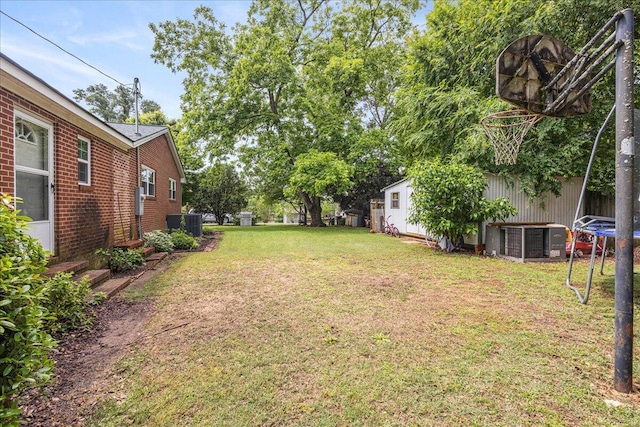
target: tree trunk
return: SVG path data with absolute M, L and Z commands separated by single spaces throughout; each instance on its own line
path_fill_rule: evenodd
M 305 193 L 300 194 L 307 209 L 311 217 L 310 227 L 323 227 L 327 225 L 322 221 L 322 215 L 321 198 L 315 196 L 311 197 Z
M 219 225 L 224 225 L 225 216 L 224 212 L 215 210 L 217 211 L 213 212 L 213 213 L 216 217 L 216 223 Z

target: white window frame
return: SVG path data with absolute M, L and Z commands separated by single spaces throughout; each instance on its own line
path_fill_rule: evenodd
M 400 192 L 392 192 L 391 195 L 391 204 L 390 208 L 393 209 L 399 209 L 400 207 Z M 394 196 L 398 196 L 396 197 L 394 199 Z
M 169 178 L 169 199 L 175 201 L 177 198 L 177 182 L 174 178 Z
M 55 176 L 53 146 L 54 148 L 54 128 L 52 123 L 43 121 L 43 120 L 26 112 L 14 109 L 13 126 L 15 125 L 17 118 L 47 129 L 47 141 L 48 169 L 46 172 L 42 170 L 36 169 L 26 166 L 21 166 L 17 164 L 17 151 L 15 148 L 15 127 L 14 130 L 14 154 L 13 163 L 14 183 L 13 194 L 17 194 L 17 172 L 25 172 L 48 177 L 50 185 L 54 183 Z M 42 239 L 38 239 L 43 243 L 44 248 L 55 255 L 55 235 L 54 231 L 55 217 L 55 199 L 52 193 L 49 193 L 48 214 L 48 220 L 44 221 L 31 221 L 31 224 L 35 224 L 49 223 L 48 242 L 45 243 Z M 18 138 L 22 141 L 31 144 L 35 143 L 24 138 Z M 32 234 L 33 237 L 40 238 L 36 234 Z M 32 230 L 36 227 L 32 226 Z
M 149 197 L 156 197 L 156 171 L 153 169 L 142 164 L 141 169 L 141 181 L 143 189 L 145 195 Z M 153 193 L 150 192 L 150 184 L 153 185 Z M 150 181 L 146 178 L 150 176 L 152 178 Z
M 78 167 L 78 184 L 80 185 L 91 186 L 91 141 L 88 139 L 79 135 L 78 136 L 78 143 L 83 142 L 87 143 L 87 160 L 82 159 L 78 156 L 78 163 L 87 164 L 87 182 L 80 181 L 79 166 Z

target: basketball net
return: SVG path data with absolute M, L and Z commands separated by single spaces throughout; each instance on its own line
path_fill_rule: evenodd
M 480 122 L 487 136 L 491 141 L 494 147 L 494 161 L 496 165 L 512 165 L 516 163 L 521 144 L 525 136 L 531 127 L 543 118 L 541 115 L 532 113 L 523 109 L 515 109 L 490 114 L 482 118 Z

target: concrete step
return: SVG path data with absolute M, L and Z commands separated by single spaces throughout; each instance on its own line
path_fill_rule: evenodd
M 85 270 L 89 265 L 88 261 L 77 261 L 65 262 L 58 264 L 49 267 L 45 273 L 46 276 L 51 277 L 55 276 L 58 272 L 68 273 L 72 273 L 76 274 Z
M 148 258 L 147 256 L 147 261 L 160 261 L 165 258 L 168 254 L 167 252 L 160 252 L 152 254 Z
M 140 250 L 142 254 L 145 259 L 152 255 L 154 253 L 155 249 L 156 248 L 150 247 L 145 247 Z
M 120 248 L 125 250 L 128 249 L 135 249 L 143 246 L 144 242 L 141 240 L 129 240 L 131 241 L 116 243 L 118 244 L 114 244 L 114 248 Z
M 104 282 L 92 289 L 92 293 L 104 292 L 106 295 L 107 300 L 119 292 L 121 290 L 125 288 L 129 285 L 131 281 L 131 277 L 124 277 L 120 278 L 110 279 Z
M 154 269 L 157 264 L 169 254 L 166 252 L 158 252 L 160 253 L 155 253 L 149 256 L 146 260 L 146 265 L 147 269 Z
M 83 278 L 88 276 L 88 278 L 91 288 L 93 288 L 106 280 L 110 279 L 111 275 L 110 270 L 106 269 L 102 269 L 100 270 L 90 270 L 77 274 L 75 274 L 73 279 L 76 281 L 79 281 Z

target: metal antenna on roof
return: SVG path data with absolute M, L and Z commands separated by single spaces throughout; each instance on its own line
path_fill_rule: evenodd
M 140 136 L 139 129 L 139 99 L 141 96 L 141 89 L 139 80 L 136 76 L 136 78 L 134 78 L 134 82 L 133 89 L 135 101 L 135 132 L 136 136 Z

